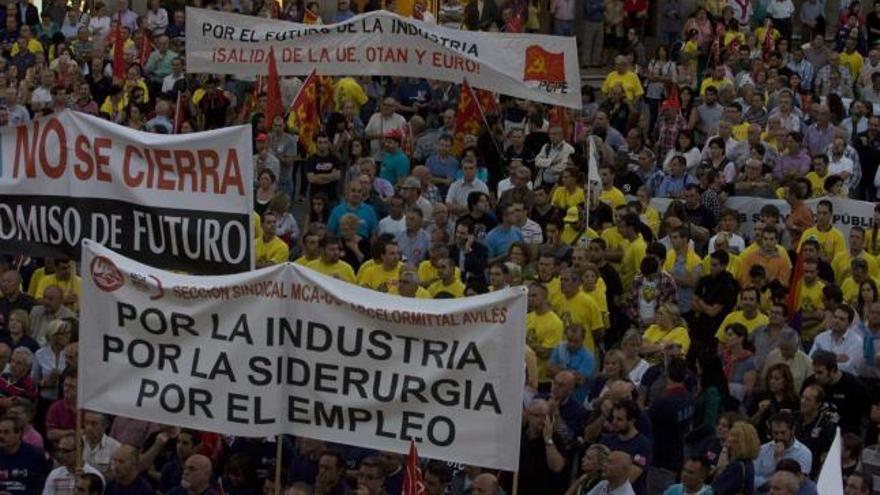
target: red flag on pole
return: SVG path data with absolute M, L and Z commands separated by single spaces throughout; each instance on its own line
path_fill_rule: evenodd
M 124 80 L 126 71 L 124 55 L 124 49 L 125 41 L 123 38 L 122 33 L 121 24 L 117 23 L 114 33 L 113 59 L 112 64 L 113 78 L 116 82 L 120 82 Z
M 419 460 L 415 443 L 412 439 L 411 442 L 408 458 L 404 475 L 402 495 L 427 495 L 426 487 L 422 476 L 422 472 L 419 465 Z
M 471 135 L 475 137 L 480 135 L 481 126 L 485 125 L 486 121 L 483 111 L 479 103 L 479 99 L 471 86 L 465 78 L 462 83 L 456 114 L 456 122 L 453 137 L 453 149 L 456 155 L 463 150 L 465 135 Z
M 272 123 L 275 117 L 283 115 L 283 105 L 278 72 L 274 53 L 274 49 L 270 49 L 268 64 L 267 89 L 267 104 L 265 120 L 265 125 L 267 129 L 271 129 Z

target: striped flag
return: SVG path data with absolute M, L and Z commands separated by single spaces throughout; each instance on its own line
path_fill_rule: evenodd
M 287 127 L 297 129 L 299 137 L 299 142 L 309 156 L 316 151 L 315 139 L 321 126 L 318 96 L 318 77 L 314 68 L 303 84 L 299 92 L 291 104 Z

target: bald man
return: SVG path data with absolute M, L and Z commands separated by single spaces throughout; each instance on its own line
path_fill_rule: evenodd
M 587 495 L 602 495 L 606 494 L 623 495 L 636 495 L 630 482 L 630 477 L 633 471 L 633 466 L 632 459 L 627 453 L 620 451 L 613 451 L 608 455 L 603 472 L 603 480 L 598 483 Z
M 472 493 L 474 495 L 496 495 L 499 485 L 497 477 L 488 473 L 481 473 L 473 480 Z
M 107 478 L 110 480 L 103 495 L 154 495 L 155 492 L 147 481 L 140 475 L 139 460 L 139 450 L 131 445 L 122 444 L 112 454 Z
M 800 481 L 796 475 L 787 471 L 777 471 L 772 477 L 769 482 L 769 491 L 770 495 L 796 495 L 800 486 Z
M 559 414 L 559 415 L 572 432 L 581 432 L 588 420 L 588 414 L 585 407 L 571 397 L 577 385 L 575 374 L 570 370 L 562 370 L 556 374 L 553 379 L 549 403 L 552 409 Z
M 49 324 L 56 319 L 71 318 L 75 318 L 76 314 L 70 309 L 63 305 L 64 294 L 61 288 L 57 286 L 49 286 L 43 291 L 42 304 L 34 306 L 31 310 L 30 315 L 30 328 L 32 338 L 42 345 L 46 344 L 46 335 Z
M 188 457 L 184 465 L 180 486 L 171 490 L 168 495 L 214 495 L 214 491 L 210 488 L 210 482 L 212 474 L 212 464 L 209 458 L 200 454 L 195 454 Z

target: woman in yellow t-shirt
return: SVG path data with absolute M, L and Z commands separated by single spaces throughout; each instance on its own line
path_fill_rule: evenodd
M 656 323 L 649 326 L 643 336 L 643 342 L 641 351 L 649 362 L 654 363 L 659 362 L 663 350 L 667 344 L 676 344 L 681 346 L 682 354 L 686 354 L 690 346 L 690 339 L 686 325 L 680 314 L 680 310 L 676 304 L 668 303 L 663 305 L 657 310 Z
M 571 207 L 577 207 L 581 205 L 585 202 L 586 198 L 584 189 L 580 185 L 580 173 L 575 167 L 567 167 L 562 172 L 560 179 L 561 185 L 556 187 L 553 192 L 551 200 L 551 205 L 562 210 L 566 210 Z
M 598 267 L 591 263 L 587 264 L 582 275 L 583 285 L 582 289 L 586 294 L 592 298 L 602 313 L 602 318 L 605 328 L 610 328 L 610 323 L 606 293 L 607 287 L 599 272 Z

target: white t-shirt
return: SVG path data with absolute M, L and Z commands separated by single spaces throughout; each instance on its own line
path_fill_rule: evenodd
M 387 216 L 380 220 L 378 227 L 378 234 L 391 234 L 396 237 L 400 233 L 405 231 L 406 227 L 405 220 L 405 216 L 402 216 L 399 220 L 395 220 L 389 216 Z

